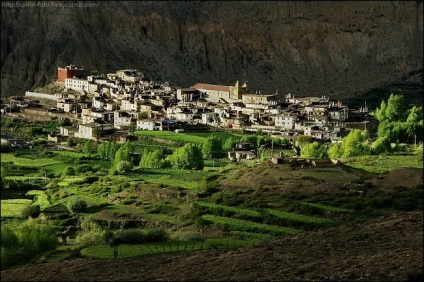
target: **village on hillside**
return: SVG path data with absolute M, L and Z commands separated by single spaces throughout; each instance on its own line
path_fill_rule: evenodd
M 10 98 L 7 104 L 2 100 L 1 115 L 29 117 L 33 119 L 50 117 L 62 119 L 67 118 L 75 122 L 73 126 L 60 126 L 60 134 L 49 134 L 49 140 L 60 143 L 72 137 L 94 140 L 100 142 L 108 140 L 127 140 L 133 130 L 171 130 L 177 133 L 192 128 L 213 128 L 227 130 L 261 131 L 273 137 L 291 140 L 300 135 L 305 135 L 321 141 L 338 142 L 353 129 L 370 129 L 376 126 L 375 120 L 369 115 L 366 105 L 358 109 L 350 109 L 340 101 L 332 101 L 328 96 L 314 97 L 296 97 L 289 93 L 284 95 L 274 94 L 264 94 L 258 90 L 252 91 L 248 81 L 236 81 L 234 85 L 219 85 L 199 83 L 186 88 L 176 88 L 165 82 L 158 82 L 145 79 L 143 72 L 135 69 L 125 69 L 104 75 L 87 75 L 83 67 L 71 65 L 58 68 L 56 85 L 60 86 L 61 91 L 53 93 L 26 92 L 24 97 Z

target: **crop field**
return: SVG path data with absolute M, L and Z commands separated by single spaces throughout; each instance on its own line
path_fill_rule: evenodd
M 318 226 L 326 226 L 332 224 L 333 222 L 329 219 L 312 216 L 308 216 L 300 214 L 274 210 L 272 209 L 266 209 L 267 212 L 273 216 L 279 219 L 290 222 L 295 222 L 307 225 Z
M 172 131 L 136 131 L 135 130 L 134 135 L 139 136 L 149 136 L 162 139 L 170 140 L 176 142 L 192 143 L 203 144 L 206 138 L 194 135 L 192 135 L 185 133 L 176 133 Z
M 216 216 L 210 214 L 202 215 L 202 218 L 213 223 L 214 224 L 230 230 L 239 231 L 256 232 L 277 235 L 294 235 L 303 231 L 297 229 L 272 225 L 258 223 L 245 220 L 235 219 L 227 217 Z
M 33 167 L 42 167 L 59 163 L 61 162 L 53 159 L 45 158 L 36 158 L 32 159 L 17 157 L 12 154 L 8 153 L 2 153 L 1 156 L 1 162 L 12 162 L 16 165 L 18 166 Z
M 210 238 L 203 241 L 178 241 L 160 242 L 144 244 L 131 245 L 123 244 L 118 247 L 118 259 L 125 259 L 146 256 L 157 255 L 167 253 L 185 252 L 211 248 L 230 249 L 244 247 L 249 245 L 253 245 L 253 241 L 249 241 L 227 238 Z M 113 248 L 107 245 L 99 245 L 97 246 L 92 246 L 81 250 L 81 255 L 87 257 L 98 259 L 113 259 Z
M 229 206 L 211 203 L 204 202 L 200 201 L 198 201 L 195 203 L 201 207 L 206 207 L 212 214 L 214 210 L 221 210 L 233 213 L 235 215 L 241 217 L 260 217 L 262 216 L 260 212 L 252 210 L 247 209 L 243 209 Z
M 34 197 L 34 204 L 36 204 L 40 206 L 41 210 L 50 206 L 51 205 L 49 199 L 48 201 L 48 197 L 44 191 L 36 190 L 31 190 L 27 192 L 27 195 L 33 195 Z
M 1 217 L 10 217 L 14 218 L 19 216 L 22 210 L 27 206 L 31 205 L 33 201 L 29 199 L 11 199 L 9 200 L 1 200 Z
M 352 213 L 355 211 L 353 210 L 347 209 L 330 206 L 317 203 L 313 203 L 303 202 L 304 203 L 300 203 L 305 206 L 309 206 L 325 212 L 334 213 Z

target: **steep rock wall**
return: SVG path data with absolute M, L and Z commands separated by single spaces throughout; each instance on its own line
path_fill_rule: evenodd
M 199 82 L 232 85 L 237 80 L 249 80 L 253 90 L 260 90 L 264 93 L 292 93 L 299 96 L 318 95 L 350 95 L 358 90 L 379 86 L 398 79 L 412 71 L 423 68 L 423 4 L 413 1 L 381 1 L 355 2 L 339 1 L 261 2 L 144 1 L 140 2 L 99 2 L 96 8 L 10 7 L 1 6 L 1 84 L 2 96 L 14 95 L 47 84 L 56 78 L 57 67 L 72 64 L 82 65 L 88 70 L 107 72 L 125 68 L 138 68 L 154 79 L 165 80 L 183 88 Z

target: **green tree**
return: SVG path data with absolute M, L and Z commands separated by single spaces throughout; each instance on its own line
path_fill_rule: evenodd
M 304 135 L 300 135 L 295 138 L 295 143 L 298 147 L 302 148 L 304 146 L 309 143 L 312 143 L 314 139 L 312 138 L 314 137 Z
M 111 142 L 107 141 L 108 142 L 101 143 L 97 148 L 97 153 L 100 158 L 104 160 L 108 160 L 113 161 L 115 157 L 117 151 L 120 147 L 120 145 L 119 144 L 115 142 Z
M 138 115 L 137 119 L 140 120 L 147 119 L 149 117 L 148 112 L 141 112 L 139 113 L 138 114 Z
M 86 201 L 82 199 L 73 197 L 69 200 L 67 204 L 68 209 L 73 213 L 78 213 L 82 212 L 86 210 L 88 206 Z
M 130 171 L 133 167 L 132 163 L 128 161 L 122 160 L 116 165 L 116 171 L 120 173 L 121 174 L 123 174 Z
M 328 155 L 325 144 L 323 144 L 316 142 L 311 143 L 305 144 L 301 150 L 301 157 L 304 158 L 314 158 L 319 159 L 326 158 L 329 156 Z
M 176 149 L 172 155 L 167 158 L 172 163 L 173 168 L 182 169 L 186 169 L 201 170 L 204 166 L 204 162 L 202 156 L 202 151 L 195 145 L 190 143 L 182 147 Z
M 391 147 L 390 146 L 390 140 L 386 137 L 379 137 L 377 140 L 376 139 L 372 145 L 372 152 L 377 155 L 386 152 L 390 151 Z
M 331 158 L 338 158 L 342 157 L 343 153 L 341 148 L 341 144 L 337 143 L 333 143 L 328 150 L 328 156 Z
M 115 167 L 120 161 L 127 161 L 131 163 L 132 163 L 131 152 L 132 154 L 132 149 L 128 142 L 127 142 L 116 151 L 114 161 L 114 163 Z
M 205 139 L 202 149 L 203 157 L 206 158 L 217 158 L 221 157 L 223 153 L 222 148 L 222 143 L 221 139 L 215 136 L 211 135 Z
M 30 217 L 35 218 L 39 216 L 40 212 L 40 206 L 35 204 L 33 204 L 27 206 L 21 210 L 20 215 L 21 218 L 26 219 L 30 216 Z
M 222 147 L 223 151 L 230 151 L 235 146 L 236 142 L 233 137 L 228 137 L 230 138 L 227 138 L 225 142 L 224 141 Z
M 147 151 L 144 152 L 140 161 L 140 167 L 143 168 L 161 168 L 163 157 L 164 157 L 163 154 L 162 150 L 156 150 L 151 152 Z
M 342 151 L 342 157 L 349 157 L 365 155 L 369 155 L 371 150 L 370 149 L 369 145 L 367 143 L 367 138 L 368 134 L 367 131 L 362 131 L 358 129 L 353 129 L 344 139 L 343 137 L 341 149 Z
M 82 148 L 82 152 L 85 154 L 91 155 L 95 150 L 95 144 L 93 140 L 90 139 L 86 141 Z

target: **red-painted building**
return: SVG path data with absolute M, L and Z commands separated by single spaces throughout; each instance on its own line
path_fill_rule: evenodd
M 64 82 L 66 78 L 80 77 L 84 77 L 85 75 L 85 71 L 83 67 L 76 67 L 78 66 L 69 65 L 64 68 L 58 67 L 58 77 L 57 81 L 59 81 Z

